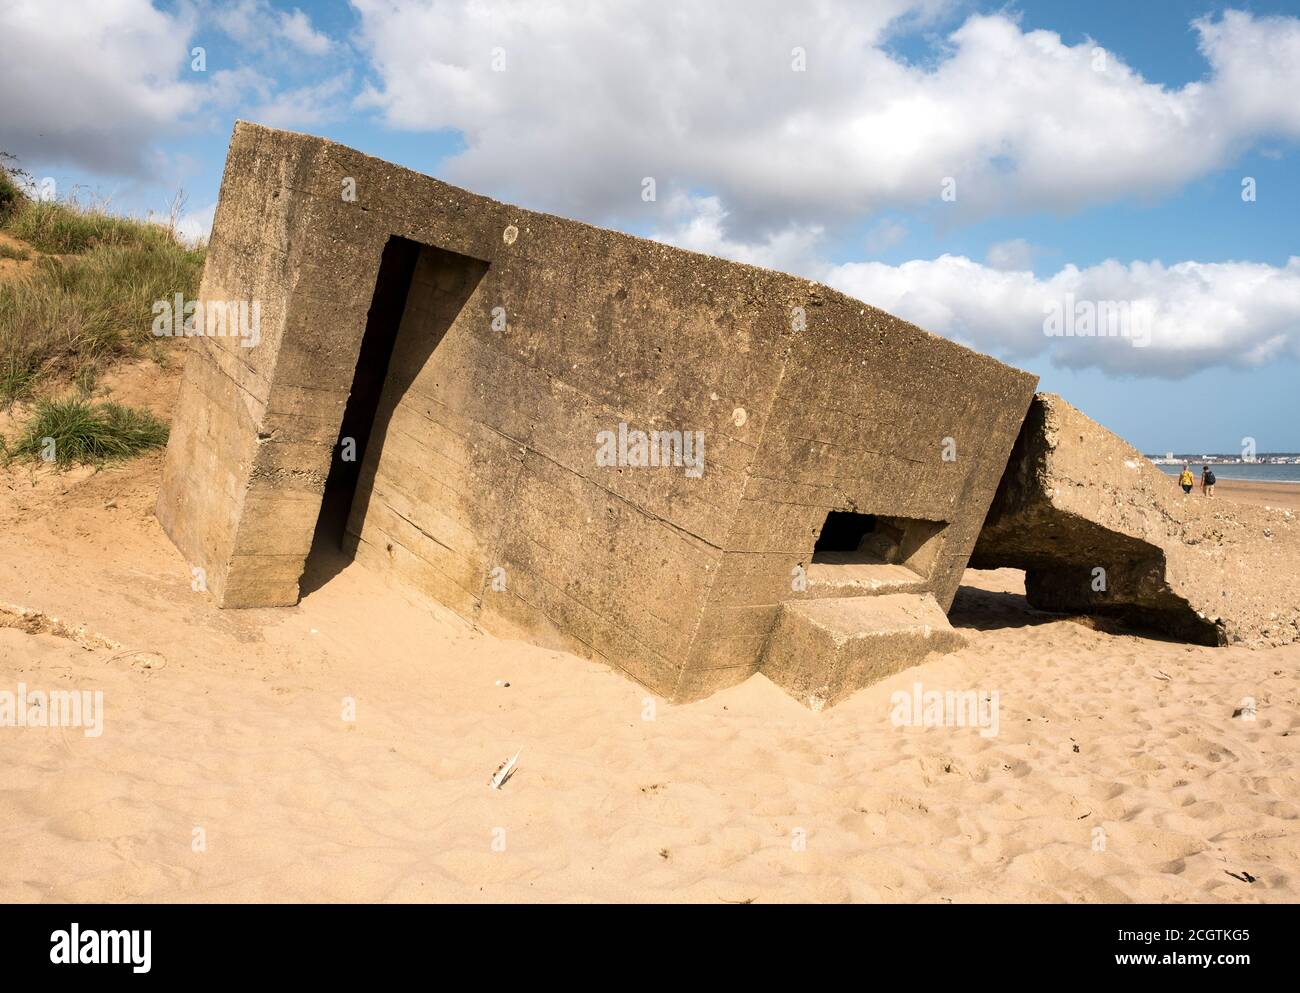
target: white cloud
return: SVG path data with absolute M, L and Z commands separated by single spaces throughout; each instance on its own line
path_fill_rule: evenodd
M 349 105 L 342 92 L 351 82 L 346 71 L 292 88 L 254 67 L 287 62 L 289 75 L 297 76 L 302 55 L 326 56 L 337 47 L 300 10 L 278 11 L 264 0 L 247 0 L 231 5 L 180 3 L 174 12 L 159 9 L 147 0 L 7 0 L 0 4 L 0 91 L 6 100 L 0 118 L 0 148 L 29 163 L 78 165 L 101 175 L 148 175 L 157 162 L 156 145 L 180 128 L 201 126 L 202 111 L 228 113 L 251 104 L 246 116 L 261 112 L 268 123 L 303 126 L 329 119 L 335 108 Z M 208 28 L 214 27 L 240 44 L 233 65 L 213 60 Z M 206 71 L 191 72 L 191 48 L 209 48 Z M 286 61 L 284 52 L 291 52 L 298 62 Z
M 1028 270 L 1032 268 L 1032 262 L 1036 249 L 1024 239 L 1013 239 L 994 243 L 986 252 L 987 265 L 999 270 Z
M 177 79 L 190 60 L 186 43 L 193 26 L 185 14 L 170 14 L 157 10 L 146 0 L 98 0 L 52 4 L 42 0 L 13 0 L 0 5 L 0 93 L 5 95 L 0 121 L 0 148 L 25 160 L 71 161 L 105 173 L 138 173 L 144 171 L 149 146 L 158 130 L 196 108 L 201 100 L 201 87 Z
M 642 176 L 656 176 L 660 190 L 716 193 L 733 211 L 729 223 L 744 237 L 788 222 L 858 217 L 886 206 L 935 202 L 945 176 L 957 180 L 957 201 L 940 205 L 960 217 L 1012 208 L 1064 210 L 1128 195 L 1163 194 L 1224 164 L 1261 137 L 1300 138 L 1300 18 L 1258 18 L 1235 12 L 1194 24 L 1209 70 L 1204 80 L 1174 89 L 1149 82 L 1110 52 L 1103 71 L 1094 70 L 1093 42 L 1067 46 L 1055 32 L 1022 30 L 1009 15 L 973 16 L 950 34 L 941 60 L 924 67 L 893 57 L 883 46 L 891 18 L 915 8 L 905 0 L 873 5 L 827 0 L 811 16 L 796 4 L 743 0 L 678 6 L 670 16 L 649 0 L 642 5 L 502 3 L 433 5 L 395 0 L 353 0 L 362 18 L 361 45 L 370 53 L 379 82 L 363 98 L 397 128 L 463 130 L 468 148 L 445 166 L 453 180 L 586 218 L 645 217 L 638 200 Z M 791 71 L 794 47 L 806 50 L 806 72 Z M 493 50 L 505 59 L 505 71 L 493 71 Z
M 298 8 L 288 11 L 277 10 L 266 0 L 239 0 L 234 3 L 219 3 L 211 8 L 211 19 L 226 35 L 250 49 L 262 51 L 277 47 L 279 42 L 286 42 L 302 53 L 313 55 L 326 55 L 334 45 L 329 37 L 314 28 L 308 15 Z
M 801 228 L 790 227 L 780 232 L 766 236 L 761 242 L 747 243 L 730 239 L 723 230 L 727 215 L 718 197 L 692 197 L 680 195 L 673 198 L 667 208 L 675 223 L 668 231 L 653 236 L 657 240 L 696 252 L 717 256 L 752 265 L 789 272 L 797 272 L 807 268 L 814 254 L 815 247 L 823 235 L 822 229 L 816 226 Z
M 888 0 L 867 5 L 828 1 L 809 11 L 778 0 L 682 4 L 667 14 L 659 3 L 609 4 L 588 0 L 561 5 L 520 2 L 437 4 L 352 0 L 362 16 L 359 43 L 369 54 L 380 84 L 364 93 L 362 105 L 377 107 L 391 126 L 415 129 L 459 128 L 469 147 L 442 170 L 464 184 L 585 218 L 646 217 L 640 194 L 642 177 L 656 176 L 662 202 L 670 192 L 715 191 L 750 214 L 766 205 L 779 215 L 791 204 L 838 201 L 860 141 L 830 135 L 862 93 L 862 81 L 845 91 L 846 75 L 892 62 L 874 47 L 895 17 L 944 5 Z M 791 71 L 796 46 L 807 50 L 808 72 Z
M 1000 271 L 961 256 L 944 255 L 937 259 L 911 261 L 896 267 L 870 262 L 829 266 L 820 275 L 828 284 L 929 330 L 1012 360 L 1046 357 L 1059 367 L 1095 367 L 1108 372 L 1177 377 L 1208 367 L 1254 367 L 1285 356 L 1300 357 L 1300 257 L 1292 257 L 1284 267 L 1248 262 L 1208 263 L 1189 261 L 1167 266 L 1158 261 L 1122 263 L 1112 260 L 1084 268 L 1068 265 L 1047 279 L 1026 270 Z M 1068 305 L 1081 318 L 1090 309 L 1128 314 L 1113 326 L 1117 337 L 1048 337 L 1044 326 L 1050 314 L 1064 312 Z
M 1300 256 L 1280 267 L 1250 262 L 1184 262 L 1167 266 L 1158 261 L 1106 262 L 1083 268 L 1069 264 L 1050 276 L 1039 278 L 1025 265 L 997 267 L 954 255 L 893 265 L 872 261 L 832 264 L 821 253 L 823 230 L 792 225 L 752 243 L 731 239 L 724 230 L 725 210 L 716 197 L 685 199 L 674 205 L 675 222 L 655 235 L 658 240 L 692 250 L 804 275 L 927 329 L 1015 363 L 1044 358 L 1063 368 L 1097 368 L 1113 374 L 1137 374 L 1175 378 L 1206 368 L 1258 366 L 1286 356 L 1300 357 Z M 1047 335 L 1045 328 L 1052 313 L 1062 315 L 1067 307 L 1075 313 L 1074 332 L 1086 330 L 1085 314 L 1094 313 L 1093 330 L 1113 327 L 1114 335 Z M 1022 241 L 996 244 L 989 254 L 1009 263 L 1017 251 L 1033 249 Z M 1119 319 L 1111 326 L 1105 315 L 1114 312 Z
M 264 97 L 263 101 L 243 113 L 245 117 L 270 127 L 301 128 L 335 120 L 349 109 L 348 91 L 351 85 L 351 74 L 346 72 L 317 83 L 283 91 Z
M 308 54 L 323 55 L 331 50 L 333 43 L 327 36 L 313 28 L 309 16 L 296 7 L 292 12 L 279 15 L 279 34 L 300 50 Z
M 1294 138 L 1300 130 L 1300 101 L 1296 101 L 1297 78 L 1300 73 L 1300 19 L 1293 17 L 1254 17 L 1244 12 L 1228 10 L 1218 22 L 1204 17 L 1193 23 L 1200 36 L 1200 49 L 1215 70 L 1209 86 L 1204 86 L 1201 97 L 1210 110 L 1206 118 L 1226 123 L 1231 116 L 1239 122 L 1234 130 L 1238 136 L 1255 132 L 1277 132 Z

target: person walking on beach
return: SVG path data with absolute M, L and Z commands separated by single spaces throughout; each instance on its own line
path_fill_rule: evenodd
M 1215 475 L 1208 466 L 1203 466 L 1201 481 L 1201 485 L 1204 496 L 1208 498 L 1213 498 L 1213 490 L 1216 480 Z
M 1179 483 L 1181 486 L 1185 495 L 1189 495 L 1192 490 L 1194 482 L 1193 474 L 1191 472 L 1188 464 L 1184 463 L 1179 479 Z

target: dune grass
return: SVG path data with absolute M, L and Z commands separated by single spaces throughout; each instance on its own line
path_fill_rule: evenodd
M 30 256 L 30 252 L 22 248 L 17 248 L 4 244 L 0 244 L 0 260 L 6 259 L 27 260 Z
M 161 224 L 113 215 L 91 207 L 83 207 L 69 201 L 40 201 L 23 199 L 3 222 L 3 229 L 13 236 L 33 246 L 37 251 L 47 254 L 78 254 L 100 246 L 130 247 L 153 246 L 165 249 L 178 247 L 172 232 Z
M 158 341 L 152 336 L 153 304 L 182 292 L 188 299 L 196 296 L 205 252 L 182 245 L 168 227 L 148 221 L 118 217 L 71 202 L 33 202 L 18 192 L 17 199 L 0 208 L 0 228 L 41 252 L 31 269 L 20 277 L 0 282 L 0 406 L 34 396 L 39 378 L 52 373 L 68 374 L 82 391 L 87 391 L 106 362 L 134 354 Z M 4 203 L 4 189 L 0 185 L 0 206 Z
M 202 263 L 184 250 L 142 246 L 118 247 L 100 246 L 75 259 L 40 257 L 27 277 L 0 285 L 0 403 L 30 393 L 37 375 L 44 371 L 65 371 L 77 379 L 90 381 L 107 360 L 137 353 L 144 346 L 152 342 L 153 303 L 179 292 L 194 297 Z
M 168 437 L 168 427 L 148 412 L 115 403 L 92 404 L 82 398 L 59 399 L 38 402 L 34 415 L 14 445 L 7 452 L 7 458 L 51 463 L 63 468 L 78 464 L 98 465 L 131 457 L 144 451 L 165 445 Z

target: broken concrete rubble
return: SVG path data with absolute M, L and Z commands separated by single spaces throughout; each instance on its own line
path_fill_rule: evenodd
M 1124 441 L 1053 394 L 1038 394 L 1031 405 L 971 560 L 973 568 L 1024 568 L 1029 602 L 1040 609 L 1111 616 L 1191 642 L 1212 645 L 1235 643 L 1261 647 L 1300 641 L 1300 596 L 1295 589 L 1300 562 L 1300 531 L 1292 518 L 1281 511 L 1184 495 L 1172 479 Z

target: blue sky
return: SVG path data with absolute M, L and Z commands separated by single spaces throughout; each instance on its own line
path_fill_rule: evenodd
M 1300 140 L 1300 5 L 1293 3 L 949 2 L 933 0 L 828 3 L 815 18 L 779 4 L 571 4 L 560 12 L 539 3 L 299 2 L 176 3 L 118 0 L 48 5 L 17 0 L 0 12 L 0 88 L 23 93 L 23 109 L 0 120 L 0 148 L 17 154 L 28 172 L 109 200 L 114 211 L 163 214 L 178 187 L 187 194 L 187 230 L 210 224 L 232 122 L 241 117 L 327 136 L 389 160 L 506 200 L 813 277 L 1038 374 L 1043 383 L 1146 451 L 1233 451 L 1250 435 L 1261 451 L 1300 450 L 1300 259 L 1297 145 Z M 1140 302 L 1155 317 L 1149 344 L 1044 337 L 1042 309 L 1067 291 L 1077 297 Z M 91 57 L 80 69 L 45 48 L 80 31 Z M 649 205 L 639 197 L 641 177 L 655 176 L 659 196 Z M 190 69 L 192 47 L 205 48 L 205 71 Z M 956 200 L 940 197 L 940 179 L 953 176 Z M 1254 179 L 1256 200 L 1242 201 L 1242 178 Z M 794 48 L 804 49 L 807 69 L 792 71 Z M 499 46 L 506 71 L 488 65 Z

